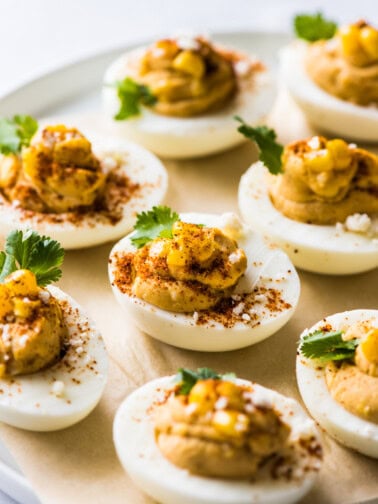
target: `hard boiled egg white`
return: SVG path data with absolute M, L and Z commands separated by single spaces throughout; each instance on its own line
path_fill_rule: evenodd
M 349 412 L 333 399 L 326 385 L 324 367 L 319 361 L 305 358 L 302 354 L 298 354 L 296 368 L 298 386 L 305 404 L 310 413 L 324 430 L 339 442 L 364 454 L 378 458 L 378 425 L 363 419 Z M 307 334 L 326 324 L 331 324 L 333 330 L 339 330 L 359 321 L 370 320 L 378 327 L 378 310 L 354 310 L 335 314 L 326 318 L 303 332 L 302 337 Z
M 244 220 L 273 243 L 280 247 L 289 255 L 295 266 L 312 272 L 330 274 L 348 274 L 371 270 L 378 266 L 378 240 L 359 233 L 346 231 L 340 225 L 326 226 L 303 223 L 287 218 L 276 209 L 270 199 L 268 191 L 268 170 L 261 162 L 257 162 L 242 176 L 239 187 L 239 209 Z
M 123 195 L 116 190 L 111 198 L 119 210 L 121 217 L 115 221 L 104 212 L 90 211 L 86 213 L 69 212 L 61 214 L 46 214 L 23 209 L 15 204 L 11 203 L 0 195 L 0 222 L 1 236 L 5 237 L 12 229 L 26 229 L 31 228 L 60 242 L 64 249 L 74 249 L 88 247 L 118 239 L 131 230 L 136 220 L 137 213 L 148 209 L 152 206 L 160 204 L 164 198 L 167 188 L 167 173 L 161 162 L 152 154 L 145 149 L 131 142 L 112 140 L 89 135 L 93 145 L 94 152 L 101 159 L 106 171 L 115 167 L 117 159 L 121 161 L 120 173 L 126 175 L 130 182 L 130 194 Z
M 234 308 L 225 326 L 214 311 L 196 312 L 187 314 L 165 311 L 131 295 L 122 292 L 117 285 L 117 257 L 121 257 L 125 253 L 134 252 L 135 248 L 131 243 L 129 235 L 116 244 L 111 253 L 109 267 L 110 279 L 115 297 L 130 315 L 141 330 L 162 341 L 178 347 L 203 351 L 227 351 L 251 345 L 268 337 L 279 330 L 292 317 L 298 301 L 300 290 L 299 278 L 289 258 L 280 250 L 267 246 L 259 235 L 248 228 L 244 228 L 241 238 L 237 238 L 238 246 L 244 250 L 247 256 L 248 266 L 246 273 L 239 281 L 233 296 Z M 222 229 L 227 223 L 227 214 L 219 215 L 196 213 L 181 214 L 181 219 L 185 221 Z M 245 304 L 241 298 L 243 293 L 249 293 Z M 231 317 L 237 317 L 234 324 Z
M 305 113 L 310 123 L 324 131 L 343 137 L 359 141 L 367 141 L 376 142 L 378 137 L 378 109 L 373 107 L 360 106 L 340 99 L 331 95 L 315 84 L 307 74 L 305 69 L 304 62 L 307 46 L 305 42 L 296 41 L 281 51 L 281 67 L 283 80 L 292 97 Z
M 299 439 L 312 439 L 315 444 L 319 442 L 318 434 L 314 424 L 306 415 L 297 402 L 272 390 L 253 384 L 254 391 L 260 399 L 272 403 L 282 414 L 282 420 L 292 427 L 290 441 L 296 446 L 292 470 L 293 479 L 289 480 L 285 478 L 272 479 L 268 467 L 259 470 L 254 481 L 229 480 L 196 476 L 174 465 L 164 458 L 155 442 L 153 421 L 154 409 L 173 385 L 174 377 L 170 376 L 155 380 L 144 385 L 129 396 L 121 405 L 116 414 L 113 431 L 114 440 L 118 456 L 124 468 L 136 484 L 155 500 L 163 504 L 249 504 L 254 502 L 264 504 L 283 504 L 297 502 L 308 492 L 313 483 L 320 465 L 319 459 L 309 455 L 307 451 L 300 449 Z M 239 379 L 237 383 L 252 384 Z M 307 465 L 308 471 L 302 469 Z
M 113 121 L 114 131 L 119 135 L 139 143 L 160 156 L 177 159 L 181 158 L 198 157 L 226 150 L 243 142 L 244 138 L 237 131 L 234 115 L 241 115 L 245 121 L 253 124 L 262 121 L 271 108 L 275 93 L 273 86 L 266 72 L 257 72 L 253 81 L 253 85 L 249 82 L 242 84 L 235 98 L 221 110 L 194 117 L 182 118 L 169 117 L 158 114 L 144 107 L 141 116 L 121 121 Z M 115 61 L 106 71 L 104 80 L 103 97 L 104 108 L 109 117 L 113 118 L 119 110 L 119 100 L 115 89 L 110 85 L 127 77 L 130 62 L 142 55 L 146 49 L 142 48 L 125 54 Z
M 48 291 L 58 300 L 62 310 L 64 320 L 68 328 L 68 336 L 64 355 L 56 364 L 42 371 L 32 374 L 0 379 L 0 421 L 4 422 L 13 426 L 34 431 L 51 431 L 66 428 L 80 421 L 92 411 L 100 400 L 106 382 L 107 370 L 107 355 L 102 338 L 81 308 L 73 299 L 56 287 L 48 287 Z

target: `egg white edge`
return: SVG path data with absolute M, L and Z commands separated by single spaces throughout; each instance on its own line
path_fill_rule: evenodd
M 237 131 L 237 124 L 234 119 L 234 115 L 242 115 L 245 120 L 250 123 L 255 123 L 263 121 L 273 105 L 276 90 L 269 72 L 265 69 L 261 72 L 256 72 L 252 89 L 242 83 L 241 88 L 235 98 L 223 109 L 193 117 L 182 118 L 165 116 L 154 112 L 146 107 L 142 107 L 141 116 L 122 121 L 112 121 L 116 131 L 121 135 L 143 144 L 152 151 L 161 156 L 175 159 L 208 155 L 225 150 L 244 142 L 245 138 Z M 126 77 L 129 60 L 142 55 L 146 48 L 139 48 L 123 55 L 111 64 L 104 75 L 103 102 L 106 113 L 113 119 L 119 108 L 119 100 L 115 89 L 111 84 Z
M 30 228 L 40 233 L 51 237 L 60 242 L 64 249 L 74 249 L 90 247 L 118 239 L 126 233 L 130 231 L 135 223 L 137 213 L 147 210 L 152 206 L 160 204 L 164 199 L 168 186 L 168 177 L 165 167 L 157 157 L 142 147 L 131 142 L 105 138 L 94 132 L 88 136 L 93 143 L 93 151 L 98 154 L 114 151 L 130 155 L 130 165 L 125 163 L 123 169 L 125 173 L 130 179 L 132 183 L 140 183 L 142 187 L 136 196 L 132 196 L 123 206 L 123 217 L 114 225 L 107 222 L 100 222 L 95 218 L 84 218 L 77 224 L 66 220 L 62 223 L 43 222 L 44 213 L 39 213 L 27 219 L 23 214 L 23 210 L 13 206 L 1 197 L 5 204 L 0 205 L 0 215 L 1 235 L 4 239 L 8 233 L 14 229 L 20 229 L 25 230 Z
M 378 109 L 373 107 L 367 107 L 356 105 L 333 96 L 316 85 L 307 74 L 304 67 L 304 59 L 308 44 L 297 40 L 280 51 L 281 75 L 292 97 L 303 110 L 311 122 L 322 129 L 356 140 L 376 142 L 378 137 Z
M 267 246 L 259 235 L 246 227 L 245 237 L 238 239 L 238 246 L 246 251 L 248 263 L 251 267 L 253 276 L 253 262 L 264 260 L 265 264 L 256 271 L 255 276 L 249 279 L 248 267 L 244 278 L 240 279 L 234 293 L 239 293 L 245 282 L 257 280 L 256 286 L 261 285 L 282 290 L 284 299 L 292 307 L 260 319 L 260 325 L 251 328 L 247 323 L 237 323 L 234 327 L 226 328 L 222 325 L 215 323 L 196 325 L 192 314 L 175 313 L 161 309 L 135 297 L 131 297 L 121 292 L 114 283 L 114 267 L 110 261 L 109 266 L 109 275 L 114 295 L 119 303 L 128 311 L 140 329 L 155 338 L 175 346 L 192 350 L 209 351 L 225 351 L 245 347 L 256 343 L 272 335 L 288 322 L 295 310 L 298 303 L 300 292 L 300 284 L 298 275 L 293 265 L 285 253 L 278 249 Z M 181 220 L 221 228 L 221 216 L 213 214 L 193 213 L 180 214 Z M 131 233 L 117 243 L 112 250 L 110 256 L 116 252 L 125 250 L 136 251 L 135 247 L 130 242 Z M 274 278 L 287 278 L 284 282 L 276 284 Z M 156 320 L 160 327 L 156 328 Z M 274 279 L 269 282 L 270 276 Z
M 325 365 L 314 359 L 308 359 L 298 352 L 296 363 L 297 382 L 303 400 L 310 414 L 327 433 L 337 441 L 366 455 L 378 458 L 378 425 L 363 419 L 351 413 L 344 408 L 331 396 L 326 383 L 324 370 Z M 349 324 L 369 319 L 374 319 L 378 326 L 378 310 L 359 309 L 335 314 L 327 317 L 302 333 L 301 338 L 305 335 L 312 332 L 326 323 L 330 323 L 335 330 Z M 307 386 L 311 382 L 311 387 Z
M 67 372 L 61 364 L 67 357 L 67 353 L 59 362 L 44 370 L 36 373 L 0 380 L 0 389 L 4 391 L 0 395 L 0 421 L 22 429 L 38 431 L 51 431 L 66 428 L 78 422 L 87 416 L 97 405 L 102 395 L 107 380 L 108 362 L 107 354 L 103 340 L 100 334 L 81 306 L 71 297 L 55 286 L 48 286 L 47 289 L 55 299 L 69 303 L 71 309 L 75 310 L 75 314 L 69 313 L 63 310 L 63 315 L 69 331 L 69 339 L 76 331 L 81 334 L 79 327 L 84 324 L 88 327 L 91 334 L 85 351 L 77 355 L 77 362 L 74 373 Z M 64 392 L 61 397 L 57 397 L 52 390 L 53 381 L 62 381 L 64 385 Z M 83 375 L 76 373 L 87 366 L 88 355 L 89 363 L 94 367 L 96 374 L 91 370 L 85 370 Z M 24 399 L 29 393 L 34 394 L 32 404 Z M 80 378 L 80 384 L 71 383 L 71 378 Z M 80 407 L 77 411 L 77 404 L 72 402 L 80 399 Z M 17 387 L 21 387 L 23 391 L 17 396 Z M 35 394 L 36 387 L 41 387 L 41 391 Z M 12 396 L 8 395 L 7 391 L 12 392 Z M 73 400 L 69 405 L 66 400 Z M 39 402 L 39 407 L 34 406 Z M 96 363 L 91 362 L 94 358 Z
M 135 391 L 123 401 L 116 414 L 113 429 L 113 438 L 118 456 L 123 466 L 135 483 L 151 496 L 165 504 L 232 504 L 249 504 L 253 502 L 276 504 L 279 498 L 280 504 L 296 502 L 309 491 L 315 480 L 317 473 L 313 471 L 300 482 L 296 481 L 273 480 L 268 477 L 265 482 L 259 482 L 259 486 L 245 481 L 226 481 L 221 479 L 196 476 L 183 469 L 177 467 L 164 458 L 157 446 L 154 439 L 152 414 L 148 411 L 154 401 L 164 398 L 164 391 L 172 387 L 174 376 L 167 376 L 148 383 Z M 257 384 L 252 384 L 255 390 L 269 399 L 282 414 L 282 418 L 293 426 L 293 436 L 299 436 L 301 432 L 312 435 L 319 441 L 319 434 L 314 423 L 305 413 L 298 402 Z M 249 384 L 252 382 L 237 379 L 238 384 Z M 300 422 L 293 422 L 292 410 L 296 419 L 300 418 Z
M 275 208 L 269 197 L 267 180 L 268 170 L 262 162 L 255 162 L 241 178 L 238 194 L 239 210 L 244 220 L 273 243 L 280 247 L 288 254 L 295 266 L 311 272 L 340 275 L 357 273 L 373 269 L 378 266 L 378 239 L 372 239 L 357 233 L 338 230 L 336 226 L 327 226 L 303 223 L 287 218 Z

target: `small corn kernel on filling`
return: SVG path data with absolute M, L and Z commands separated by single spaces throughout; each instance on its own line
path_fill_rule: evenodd
M 378 327 L 374 327 L 370 324 L 366 323 L 357 323 L 350 326 L 343 334 L 343 339 L 347 341 L 353 339 L 359 339 L 360 342 L 355 351 L 354 362 L 345 361 L 341 363 L 329 363 L 326 367 L 326 382 L 333 398 L 349 411 L 366 420 L 378 423 Z
M 304 62 L 306 71 L 315 84 L 331 95 L 348 102 L 361 106 L 376 106 L 378 102 L 378 30 L 364 21 L 360 21 L 356 23 L 341 27 L 334 38 L 328 41 L 322 40 L 309 44 Z
M 54 363 L 59 358 L 64 338 L 67 330 L 64 323 L 61 310 L 56 300 L 50 295 L 48 291 L 38 286 L 35 275 L 31 271 L 22 269 L 9 274 L 0 285 L 0 377 L 12 376 L 36 372 Z
M 75 128 L 68 128 L 62 125 L 48 126 L 34 136 L 29 147 L 23 149 L 21 157 L 13 155 L 0 157 L 0 187 L 7 198 L 18 203 L 22 207 L 36 211 L 59 213 L 92 206 L 105 186 L 105 176 L 102 172 L 100 164 L 92 151 L 90 142 Z
M 283 173 L 273 180 L 270 189 L 270 195 L 273 203 L 279 211 L 288 217 L 299 221 L 320 224 L 332 224 L 345 221 L 350 214 L 361 213 L 373 214 L 378 211 L 378 156 L 339 139 L 328 140 L 320 135 L 308 139 L 294 142 L 286 146 L 282 157 Z
M 172 239 L 164 238 L 157 238 L 136 252 L 133 260 L 134 280 L 132 291 L 134 295 L 152 304 L 171 311 L 182 312 L 191 312 L 212 307 L 225 297 L 229 296 L 247 267 L 247 260 L 244 251 L 238 247 L 236 242 L 215 228 L 208 228 L 193 224 L 178 221 L 173 225 Z
M 194 38 L 187 47 L 181 47 L 179 39 L 167 39 L 159 40 L 148 49 L 140 60 L 137 78 L 139 82 L 148 86 L 158 101 L 153 107 L 154 111 L 165 115 L 180 116 L 192 116 L 223 107 L 236 94 L 237 84 L 231 55 L 217 49 L 202 38 Z
M 354 24 L 341 27 L 338 32 L 337 35 L 340 41 L 342 54 L 345 59 L 353 65 L 360 67 L 362 67 L 374 64 L 378 62 L 378 30 L 364 21 L 361 21 Z
M 157 443 L 165 456 L 178 465 L 186 468 L 192 472 L 197 472 L 191 463 L 197 456 L 206 458 L 198 472 L 202 474 L 217 475 L 216 460 L 218 459 L 219 473 L 231 477 L 243 477 L 243 473 L 252 475 L 264 459 L 283 450 L 290 433 L 290 427 L 282 421 L 278 412 L 269 404 L 260 405 L 255 402 L 251 388 L 238 385 L 230 381 L 213 379 L 197 381 L 187 396 L 177 392 L 170 396 L 167 401 L 158 407 L 155 416 L 155 435 Z M 175 454 L 167 452 L 170 437 L 176 440 Z M 241 474 L 234 474 L 232 468 L 239 463 Z M 190 449 L 191 453 L 189 458 L 186 448 Z M 182 458 L 178 458 L 181 452 Z

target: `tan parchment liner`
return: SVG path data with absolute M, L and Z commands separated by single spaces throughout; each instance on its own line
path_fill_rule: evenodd
M 238 376 L 253 380 L 299 400 L 295 377 L 296 342 L 301 331 L 325 316 L 336 312 L 358 308 L 378 308 L 378 271 L 353 276 L 333 277 L 300 272 L 302 289 L 299 306 L 293 318 L 282 330 L 263 342 L 242 350 L 216 354 L 208 354 L 177 349 L 154 340 L 138 331 L 116 303 L 107 278 L 107 260 L 112 244 L 107 244 L 96 248 L 66 253 L 63 279 L 58 285 L 75 298 L 88 312 L 95 321 L 105 340 L 110 358 L 109 380 L 103 397 L 99 405 L 89 417 L 74 427 L 56 433 L 32 433 L 1 425 L 1 436 L 31 483 L 42 502 L 54 504 L 125 504 L 152 503 L 132 483 L 118 462 L 112 442 L 112 424 L 116 408 L 130 392 L 150 379 L 173 373 L 181 366 L 191 367 L 208 366 L 220 371 L 235 371 Z M 178 211 L 204 211 L 217 212 L 237 210 L 237 188 L 240 177 L 255 158 L 255 151 L 249 143 L 224 154 L 198 160 L 166 163 L 171 183 L 166 203 Z M 312 504 L 360 502 L 378 495 L 378 462 L 344 448 L 324 435 L 325 461 L 316 486 L 302 502 Z M 286 142 L 309 135 L 310 131 L 301 114 L 285 96 L 281 96 L 269 122 L 277 128 L 281 142 Z

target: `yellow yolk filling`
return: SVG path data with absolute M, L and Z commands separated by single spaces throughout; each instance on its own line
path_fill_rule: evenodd
M 63 321 L 63 317 L 60 307 L 54 298 L 46 291 L 38 286 L 35 275 L 30 270 L 17 270 L 6 277 L 0 285 L 0 377 L 31 373 L 38 371 L 52 364 L 59 358 L 63 341 L 67 330 Z

